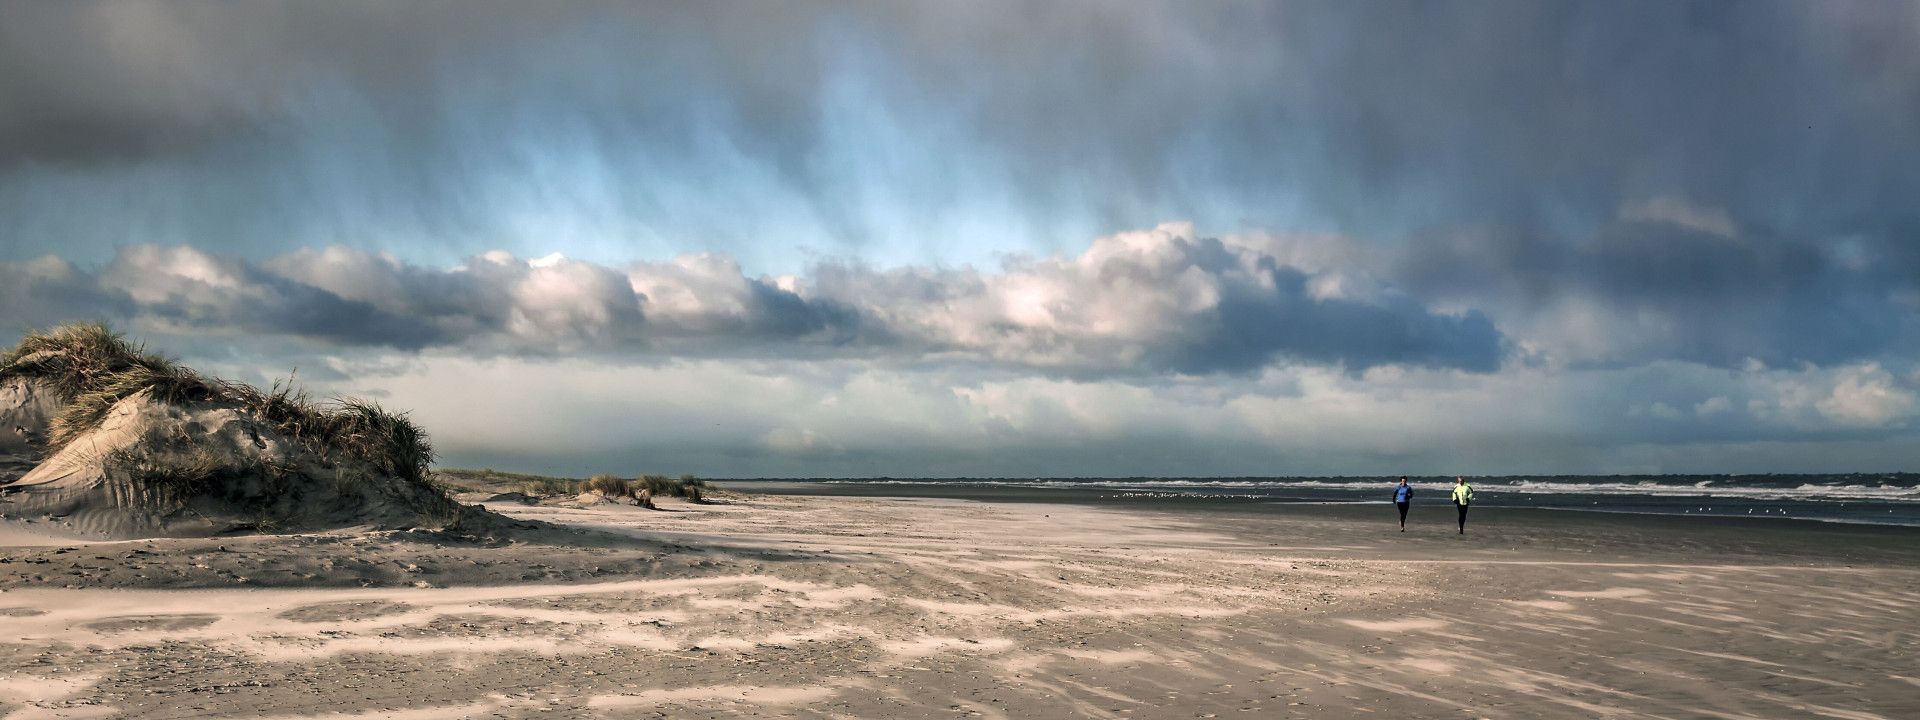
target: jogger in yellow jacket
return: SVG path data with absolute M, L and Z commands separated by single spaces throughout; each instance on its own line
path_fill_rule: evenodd
M 1456 506 L 1458 513 L 1459 534 L 1463 534 L 1469 505 L 1473 498 L 1472 486 L 1466 482 L 1462 476 L 1456 476 L 1456 485 L 1452 491 L 1452 501 Z

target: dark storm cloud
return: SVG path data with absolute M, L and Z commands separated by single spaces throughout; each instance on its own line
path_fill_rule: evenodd
M 1407 364 L 1491 372 L 1500 367 L 1503 351 L 1501 334 L 1484 314 L 1473 310 L 1461 315 L 1436 314 L 1405 298 L 1383 305 L 1336 299 L 1313 301 L 1305 290 L 1306 277 L 1298 272 L 1278 269 L 1271 271 L 1278 293 L 1238 293 L 1223 302 L 1215 315 L 1216 328 L 1204 343 L 1178 349 L 1164 364 L 1190 371 L 1244 371 L 1267 366 L 1279 355 L 1315 363 L 1340 363 L 1357 370 L 1388 364 Z
M 537 34 L 561 29 L 543 20 L 552 15 L 533 11 L 504 12 L 501 3 L 428 4 L 405 9 L 368 2 L 154 3 L 22 1 L 0 5 L 0 9 L 0 162 L 109 163 L 193 151 L 224 141 L 289 130 L 317 93 L 344 92 L 390 119 L 426 122 L 435 85 L 447 79 L 441 65 L 463 49 L 492 48 L 466 58 L 496 57 L 474 71 L 499 71 L 512 62 L 509 43 L 517 32 Z
M 1051 232 L 1062 227 L 1108 231 L 1190 216 L 1215 229 L 1252 225 L 1333 227 L 1383 239 L 1439 224 L 1594 225 L 1627 201 L 1678 193 L 1787 233 L 1880 233 L 1917 212 L 1906 199 L 1920 193 L 1920 10 L 1904 3 L 1032 3 L 528 4 L 482 2 L 46 3 L 8 3 L 0 38 L 0 164 L 15 168 L 6 185 L 28 182 L 22 163 L 106 173 L 109 186 L 238 174 L 262 181 L 223 189 L 227 202 L 181 196 L 148 213 L 214 233 L 159 241 L 316 244 L 300 232 L 233 238 L 278 221 L 329 242 L 374 243 L 375 229 L 402 227 L 414 243 L 516 234 L 491 184 L 517 178 L 562 212 L 588 203 L 615 245 L 658 228 L 737 244 L 775 227 L 834 242 L 833 250 L 916 243 L 900 230 L 933 231 L 941 217 L 999 209 L 1032 250 L 1067 250 L 1089 234 Z M 22 223 L 39 243 L 114 236 L 83 217 Z M 700 208 L 703 196 L 753 193 L 768 205 L 748 213 Z M 15 193 L 9 212 L 46 213 L 41 195 Z

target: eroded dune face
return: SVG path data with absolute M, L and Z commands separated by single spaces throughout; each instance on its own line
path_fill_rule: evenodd
M 54 388 L 43 380 L 24 377 L 11 377 L 0 381 L 0 486 L 11 482 L 30 470 L 43 459 L 49 426 L 52 418 L 65 403 Z

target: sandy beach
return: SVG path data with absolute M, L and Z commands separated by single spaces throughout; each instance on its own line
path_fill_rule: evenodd
M 27 718 L 1064 717 L 1911 717 L 1920 712 L 1914 617 L 1920 589 L 1920 532 L 1781 521 L 1719 522 L 1571 513 L 1489 512 L 1462 538 L 1434 510 L 1401 535 L 1378 508 L 1307 507 L 1256 512 L 929 499 L 731 494 L 713 505 L 666 501 L 659 512 L 630 507 L 490 506 L 510 516 L 552 525 L 486 544 L 428 532 L 389 531 L 65 544 L 12 536 L 0 560 L 0 718 Z

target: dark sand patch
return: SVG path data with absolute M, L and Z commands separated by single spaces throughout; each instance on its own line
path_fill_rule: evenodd
M 122 617 L 86 623 L 82 626 L 95 631 L 107 633 L 153 631 L 180 631 L 197 629 L 211 625 L 220 619 L 218 615 L 204 614 L 187 614 L 183 615 L 158 615 Z
M 313 623 L 357 621 L 404 613 L 414 610 L 415 606 L 402 602 L 382 600 L 323 603 L 301 607 L 279 613 L 276 617 L 296 622 Z

